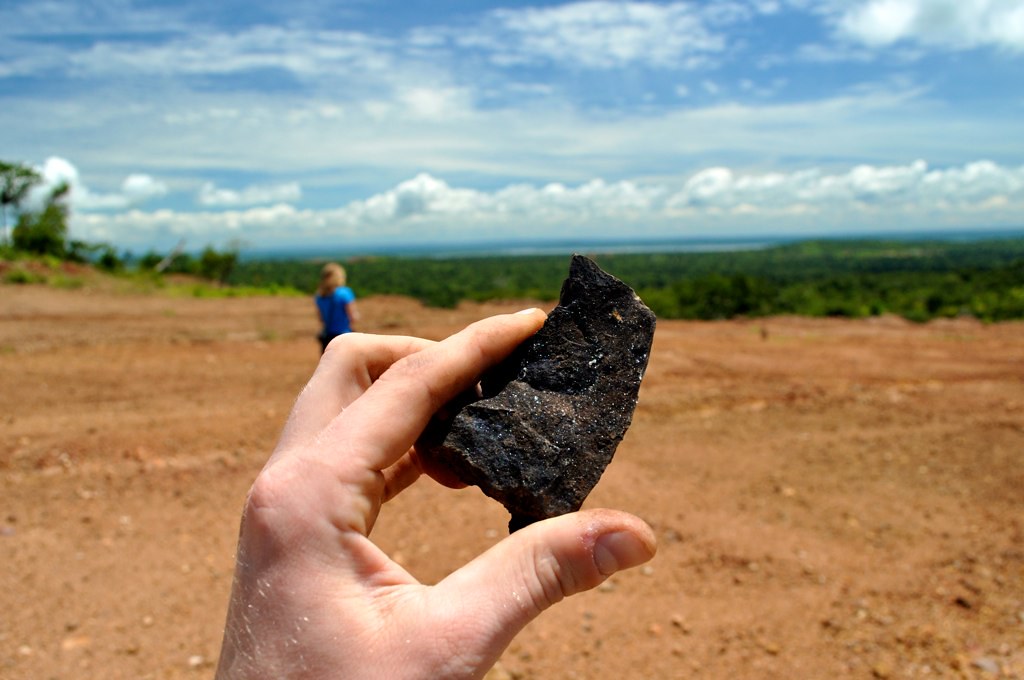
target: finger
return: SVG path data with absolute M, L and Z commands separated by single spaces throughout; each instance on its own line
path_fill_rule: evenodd
M 376 379 L 393 364 L 402 358 L 432 345 L 434 341 L 402 336 L 381 336 L 356 333 L 341 335 L 330 343 L 311 378 L 296 401 L 280 439 L 279 449 L 284 449 L 297 442 L 311 437 L 322 430 L 345 408 L 363 394 Z
M 456 489 L 461 489 L 468 486 L 464 481 L 463 483 L 452 470 L 446 467 L 433 456 L 424 456 L 419 453 L 418 449 L 414 448 L 412 454 L 417 459 L 420 469 L 426 474 L 437 482 L 449 488 Z
M 441 601 L 461 603 L 448 611 L 453 618 L 473 622 L 500 651 L 528 623 L 540 613 L 565 597 L 596 587 L 615 572 L 636 566 L 652 558 L 656 550 L 656 540 L 652 529 L 639 518 L 623 512 L 608 510 L 592 510 L 568 514 L 533 524 L 509 536 L 472 562 L 449 576 L 430 592 Z
M 328 457 L 338 450 L 346 451 L 356 458 L 345 461 L 363 469 L 382 470 L 395 463 L 413 444 L 435 412 L 462 391 L 473 385 L 485 370 L 510 354 L 516 347 L 539 329 L 546 317 L 541 310 L 525 310 L 521 313 L 494 316 L 475 323 L 455 335 L 413 354 L 408 355 L 391 365 L 367 391 L 323 431 L 321 448 Z
M 412 451 L 400 458 L 396 463 L 382 471 L 384 482 L 384 489 L 382 499 L 382 503 L 388 502 L 417 480 L 423 472 L 417 458 Z
M 414 447 L 404 456 L 391 466 L 382 471 L 384 482 L 384 489 L 382 503 L 388 502 L 413 483 L 423 474 L 427 474 L 436 481 L 449 488 L 460 489 L 467 486 L 452 472 L 435 463 L 431 459 L 421 457 Z

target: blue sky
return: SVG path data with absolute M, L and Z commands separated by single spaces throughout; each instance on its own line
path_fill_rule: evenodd
M 6 0 L 0 7 L 0 158 L 38 166 L 49 184 L 71 183 L 72 236 L 138 250 L 169 247 L 183 237 L 192 248 L 238 240 L 250 247 L 532 239 L 698 237 L 1024 227 L 1024 0 L 707 0 L 703 2 L 390 2 L 133 0 Z

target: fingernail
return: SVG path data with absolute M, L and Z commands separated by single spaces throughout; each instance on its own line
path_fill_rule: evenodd
M 529 308 L 521 310 L 515 313 L 516 314 L 529 314 L 538 311 L 538 308 L 534 307 L 530 308 Z
M 594 545 L 593 555 L 598 571 L 605 576 L 609 576 L 619 571 L 639 565 L 651 559 L 654 553 L 653 548 L 632 533 L 619 531 L 603 535 L 597 538 Z

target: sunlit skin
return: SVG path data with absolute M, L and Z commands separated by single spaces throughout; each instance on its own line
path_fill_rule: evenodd
M 473 386 L 485 369 L 501 360 L 542 325 L 546 315 L 537 309 L 485 319 L 438 343 L 407 337 L 346 334 L 333 341 L 296 402 L 277 447 L 252 486 L 243 512 L 235 575 L 217 679 L 242 678 L 453 678 L 481 678 L 524 625 L 565 597 L 597 586 L 613 573 L 648 561 L 656 551 L 653 531 L 643 520 L 623 512 L 601 509 L 573 513 L 533 524 L 506 538 L 434 586 L 424 586 L 377 547 L 369 537 L 382 505 L 425 474 L 444 484 L 458 485 L 441 471 L 428 469 L 413 446 L 432 414 L 461 391 Z

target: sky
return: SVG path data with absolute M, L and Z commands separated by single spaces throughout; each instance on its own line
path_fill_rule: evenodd
M 0 7 L 0 159 L 33 165 L 45 179 L 28 206 L 41 204 L 49 187 L 70 184 L 70 236 L 133 250 L 166 249 L 184 239 L 189 248 L 357 247 L 499 240 L 710 238 L 783 234 L 817 236 L 926 230 L 998 230 L 1024 227 L 1024 0 L 715 0 L 670 2 L 616 2 L 229 0 L 4 0 Z

